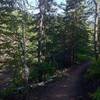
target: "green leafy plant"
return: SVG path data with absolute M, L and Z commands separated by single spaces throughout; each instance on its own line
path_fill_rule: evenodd
M 54 65 L 50 63 L 44 62 L 45 63 L 36 64 L 32 69 L 31 67 L 30 74 L 30 80 L 32 80 L 37 81 L 40 75 L 41 75 L 41 76 L 43 80 L 46 80 L 51 77 L 49 76 L 52 76 L 54 74 L 55 70 L 55 69 Z
M 16 91 L 16 88 L 14 87 L 10 87 L 2 90 L 0 90 L 0 97 L 3 98 L 4 98 L 10 95 Z
M 100 87 L 99 88 L 98 87 L 96 91 L 93 95 L 93 100 L 100 100 Z
M 78 54 L 77 59 L 79 62 L 90 61 L 94 58 L 93 57 L 83 54 Z
M 94 60 L 92 63 L 92 66 L 88 69 L 87 74 L 87 78 L 92 79 L 96 79 L 100 78 L 100 59 L 97 61 Z

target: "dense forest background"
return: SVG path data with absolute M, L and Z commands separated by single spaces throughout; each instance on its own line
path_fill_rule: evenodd
M 99 27 L 98 4 L 93 0 L 66 0 L 60 4 L 53 0 L 37 0 L 36 4 L 35 6 L 29 3 L 29 1 L 25 0 L 0 0 L 0 70 L 6 70 L 10 72 L 11 76 L 10 83 L 8 86 L 13 89 L 11 89 L 10 88 L 10 92 L 14 89 L 18 87 L 28 86 L 26 85 L 29 84 L 34 84 L 40 82 L 45 81 L 51 78 L 53 77 L 51 76 L 57 75 L 57 71 L 72 67 L 75 64 L 80 64 L 80 63 L 88 61 L 93 63 L 91 68 L 90 68 L 86 74 L 87 78 L 96 82 L 100 79 L 100 66 L 99 68 L 100 63 L 99 59 L 100 51 L 100 36 Z M 95 100 L 100 100 L 100 89 L 97 89 L 97 93 L 95 93 L 95 95 L 99 95 L 99 99 Z M 6 92 L 6 90 L 2 93 Z M 97 80 L 94 79 L 96 78 Z

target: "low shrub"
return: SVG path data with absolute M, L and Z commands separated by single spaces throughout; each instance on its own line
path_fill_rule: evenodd
M 87 55 L 79 54 L 78 53 L 77 60 L 80 62 L 90 61 L 94 59 L 93 57 Z
M 42 79 L 40 80 L 47 80 L 47 79 L 51 77 L 49 76 L 52 76 L 54 74 L 55 70 L 55 68 L 53 64 L 51 63 L 43 62 L 45 63 L 35 64 L 35 66 L 30 69 L 30 80 L 32 81 L 36 81 L 37 82 L 41 76 Z
M 94 60 L 92 63 L 92 66 L 88 69 L 87 74 L 87 76 L 86 74 L 87 78 L 92 79 L 99 79 L 100 77 L 100 59 L 97 61 Z
M 100 100 L 100 87 L 99 88 L 98 87 L 96 91 L 93 95 L 93 100 Z
M 9 96 L 10 95 L 16 91 L 16 88 L 14 87 L 10 87 L 5 89 L 0 90 L 0 96 L 2 99 Z

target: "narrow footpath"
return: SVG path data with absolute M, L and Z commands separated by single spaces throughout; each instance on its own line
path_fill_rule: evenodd
M 80 65 L 75 66 L 75 68 L 73 68 L 68 72 L 66 73 L 64 77 L 57 80 L 49 83 L 43 86 L 37 87 L 33 89 L 34 88 L 28 89 L 28 91 L 24 93 L 22 92 L 19 94 L 18 95 L 14 94 L 9 97 L 8 97 L 3 100 L 91 100 L 87 98 L 87 94 L 85 89 L 86 87 L 86 83 L 84 86 L 84 72 L 86 72 L 86 71 L 89 67 L 90 66 L 90 62 L 85 62 L 87 63 L 84 63 Z
M 84 80 L 83 75 L 84 77 L 84 73 L 90 65 L 90 63 L 88 62 L 86 63 L 85 63 L 81 65 L 77 66 L 78 67 L 74 69 L 69 72 L 69 75 L 67 75 L 60 80 L 59 80 L 55 82 L 50 83 L 42 87 L 39 87 L 30 91 L 28 95 L 24 95 L 24 99 L 22 100 L 89 100 L 85 98 L 86 94 L 85 93 L 83 81 Z

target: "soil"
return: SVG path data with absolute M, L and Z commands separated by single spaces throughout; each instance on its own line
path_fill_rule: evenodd
M 77 66 L 77 67 L 71 69 L 64 77 L 57 80 L 53 82 L 49 83 L 44 86 L 36 87 L 38 88 L 32 89 L 33 88 L 27 89 L 29 90 L 25 92 L 21 92 L 20 95 L 21 96 L 17 95 L 14 95 L 14 94 L 11 96 L 6 98 L 5 100 L 91 100 L 88 97 L 87 93 L 85 89 L 86 89 L 86 87 L 84 83 L 84 73 L 88 68 L 90 65 L 90 63 L 88 62 L 86 62 L 82 64 Z

